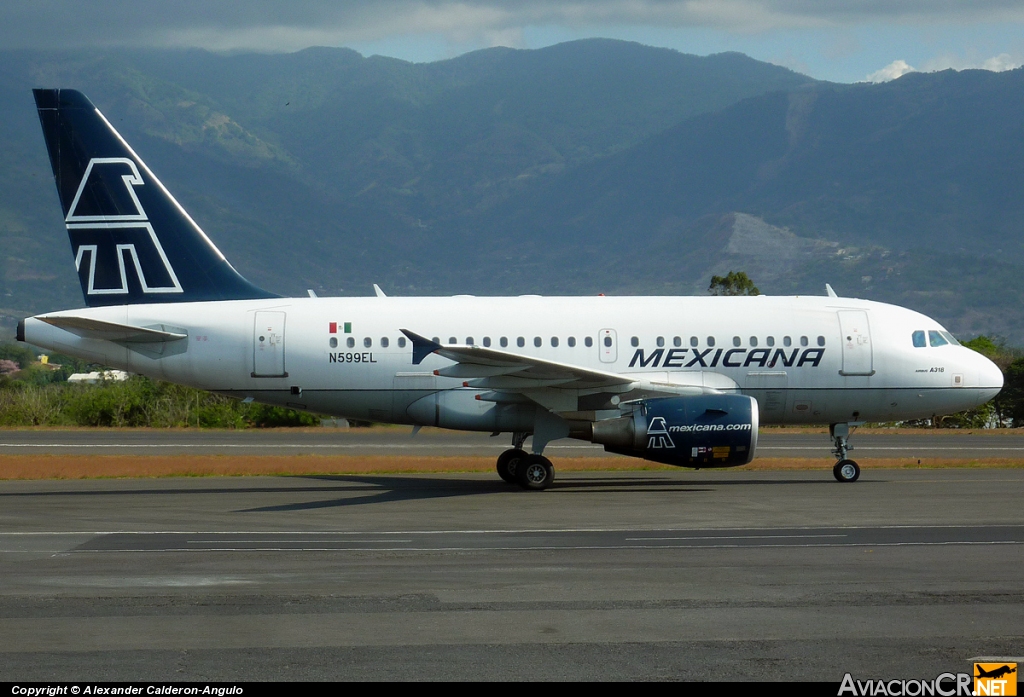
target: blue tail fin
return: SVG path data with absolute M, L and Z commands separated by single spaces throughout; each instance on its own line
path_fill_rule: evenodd
M 78 91 L 65 89 L 37 89 L 33 91 L 80 280 L 87 306 L 266 298 L 278 297 L 260 289 L 241 276 L 87 97 Z

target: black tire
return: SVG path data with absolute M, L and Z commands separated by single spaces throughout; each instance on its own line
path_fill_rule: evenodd
M 548 459 L 539 455 L 530 455 L 526 459 L 518 461 L 516 475 L 518 483 L 526 490 L 543 490 L 549 487 L 554 481 L 554 467 Z
M 496 469 L 501 479 L 508 483 L 513 484 L 518 482 L 516 475 L 517 464 L 529 455 L 523 450 L 514 448 L 505 451 L 498 457 Z
M 849 460 L 840 460 L 834 467 L 833 472 L 835 479 L 840 482 L 853 482 L 857 481 L 860 475 L 860 467 L 855 461 Z

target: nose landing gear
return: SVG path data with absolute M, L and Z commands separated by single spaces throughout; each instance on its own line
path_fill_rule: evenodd
M 860 475 L 860 466 L 854 461 L 847 458 L 848 451 L 854 449 L 848 445 L 849 433 L 849 424 L 843 423 L 830 425 L 830 435 L 834 444 L 832 452 L 838 460 L 833 469 L 833 475 L 838 482 L 856 482 Z

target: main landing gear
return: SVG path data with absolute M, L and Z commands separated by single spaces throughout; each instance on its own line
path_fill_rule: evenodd
M 512 448 L 503 452 L 497 459 L 496 468 L 500 477 L 507 483 L 517 483 L 525 489 L 534 490 L 542 490 L 548 488 L 554 480 L 554 469 L 552 463 L 546 458 L 539 454 L 529 454 L 521 448 L 528 434 L 516 431 L 513 435 Z
M 838 460 L 833 469 L 834 478 L 840 482 L 856 482 L 860 475 L 860 467 L 855 461 L 847 458 L 848 451 L 854 449 L 848 445 L 849 433 L 849 423 L 831 424 L 830 435 L 834 444 L 832 452 Z

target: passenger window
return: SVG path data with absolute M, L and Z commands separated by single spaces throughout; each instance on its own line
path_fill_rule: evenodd
M 689 343 L 691 347 L 697 347 L 699 343 L 698 337 L 694 336 L 690 336 Z
M 368 337 L 366 339 L 365 337 L 363 343 L 365 348 L 371 348 L 372 346 L 372 339 Z
M 575 347 L 576 345 L 576 341 L 575 337 L 570 336 L 567 340 L 567 343 L 569 347 Z
M 449 337 L 448 343 L 453 345 L 456 344 L 457 344 L 457 338 L 453 336 L 451 337 Z
M 525 341 L 524 337 L 518 337 L 517 340 L 517 346 L 520 347 L 524 347 L 525 345 Z
M 541 347 L 542 345 L 542 341 L 541 337 L 538 336 L 534 338 L 534 343 L 535 347 Z
M 734 336 L 733 339 L 733 344 L 736 348 L 737 347 L 741 346 L 741 338 L 738 336 Z
M 593 341 L 592 337 L 587 336 L 584 340 L 584 343 L 586 347 L 592 347 L 593 345 Z
M 331 348 L 335 348 L 338 346 L 338 342 L 336 337 L 331 337 L 329 341 L 329 344 Z
M 658 347 L 662 347 L 666 344 L 665 343 L 664 337 L 659 336 L 656 340 L 656 344 Z
M 766 345 L 770 347 L 774 347 L 775 345 L 775 340 L 773 336 L 768 336 L 766 339 Z
M 502 348 L 504 348 L 508 346 L 508 341 L 507 337 L 502 337 L 500 338 L 499 343 Z
M 551 346 L 554 347 L 558 347 L 559 343 L 559 341 L 557 337 L 551 337 Z
M 712 347 L 714 347 L 716 342 L 714 337 L 713 336 L 709 336 L 708 338 L 707 336 L 707 346 Z
M 403 337 L 399 337 L 397 342 L 399 348 L 404 348 L 406 345 L 406 339 Z
M 809 342 L 808 337 L 804 336 L 800 336 L 800 345 L 804 347 L 808 346 Z
M 929 342 L 932 347 L 942 346 L 948 344 L 947 340 L 937 331 L 931 330 L 928 333 L 929 338 Z
M 638 337 L 634 336 L 632 337 L 631 338 L 631 346 L 634 347 L 638 347 L 639 345 L 639 341 Z
M 751 336 L 750 339 L 750 346 L 755 347 L 758 345 L 758 340 L 756 336 Z
M 913 332 L 912 336 L 913 346 L 916 347 L 926 347 L 925 331 L 918 330 Z
M 783 345 L 786 347 L 790 347 L 792 344 L 792 340 L 790 336 L 784 336 L 783 339 Z
M 817 345 L 820 347 L 824 347 L 826 342 L 825 341 L 825 337 L 823 336 L 818 336 L 817 339 Z
M 380 346 L 383 348 L 388 348 L 389 346 L 389 339 L 386 337 L 382 337 L 380 340 Z
M 605 347 L 611 347 L 612 345 L 612 340 L 610 336 L 605 336 L 604 339 L 604 343 Z
M 355 346 L 355 341 L 353 337 L 348 337 L 346 341 L 346 344 L 348 348 L 354 348 Z
M 474 342 L 473 337 L 467 337 L 465 341 L 466 346 L 470 346 L 474 345 Z
M 490 347 L 491 345 L 491 341 L 490 337 L 484 337 L 483 340 L 483 346 L 486 347 Z
M 435 336 L 436 337 L 432 337 L 432 341 L 436 344 L 439 344 L 440 342 L 440 338 Z

